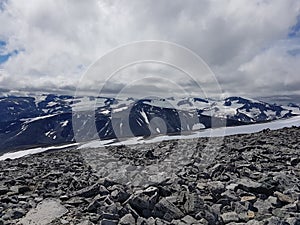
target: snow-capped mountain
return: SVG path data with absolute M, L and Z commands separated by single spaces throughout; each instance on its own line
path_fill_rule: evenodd
M 21 149 L 37 146 L 60 144 L 74 142 L 74 134 L 84 133 L 86 140 L 120 138 L 134 136 L 146 136 L 164 134 L 179 134 L 207 128 L 250 124 L 291 117 L 300 114 L 299 106 L 291 103 L 287 107 L 239 97 L 230 97 L 220 101 L 198 98 L 184 98 L 180 99 L 168 98 L 164 99 L 150 98 L 137 100 L 132 98 L 124 99 L 97 97 L 75 97 L 64 95 L 59 96 L 50 94 L 46 95 L 25 97 L 9 96 L 0 98 L 0 151 L 4 152 L 14 149 Z M 96 128 L 96 135 L 90 128 L 91 124 L 86 121 L 91 121 Z M 72 122 L 75 118 L 79 125 L 73 130 Z M 89 113 L 93 108 L 93 114 Z

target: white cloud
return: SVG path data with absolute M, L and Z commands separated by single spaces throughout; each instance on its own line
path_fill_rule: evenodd
M 291 55 L 286 52 L 298 47 L 287 38 L 290 27 L 297 23 L 297 17 L 300 13 L 300 2 L 296 0 L 259 0 L 250 1 L 242 0 L 204 1 L 192 0 L 185 1 L 179 0 L 153 1 L 147 0 L 115 1 L 101 0 L 74 1 L 46 0 L 42 1 L 36 0 L 21 1 L 15 0 L 8 0 L 4 10 L 0 11 L 0 39 L 7 42 L 6 51 L 21 50 L 18 55 L 13 56 L 5 63 L 0 65 L 5 72 L 5 76 L 0 77 L 0 87 L 53 91 L 62 90 L 73 90 L 86 68 L 100 56 L 119 45 L 134 41 L 152 39 L 164 40 L 174 42 L 190 48 L 205 60 L 217 75 L 218 80 L 225 91 L 236 94 L 249 95 L 297 92 L 295 84 L 299 84 L 299 56 Z M 268 91 L 259 92 L 260 87 Z M 181 82 L 180 78 L 174 82 Z

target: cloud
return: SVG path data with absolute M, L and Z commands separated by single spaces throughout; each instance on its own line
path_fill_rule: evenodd
M 112 0 L 63 1 L 57 0 L 31 0 L 25 1 L 9 0 L 0 6 L 0 40 L 6 43 L 3 55 L 13 52 L 17 52 L 6 59 L 0 66 L 5 73 L 0 80 L 0 87 L 18 90 L 73 91 L 84 73 L 91 63 L 111 49 L 123 44 L 134 41 L 154 39 L 174 42 L 189 48 L 205 60 L 215 73 L 220 84 L 225 92 L 240 95 L 270 95 L 274 93 L 299 93 L 297 86 L 300 81 L 298 73 L 300 64 L 297 52 L 299 39 L 299 26 L 300 4 L 298 0 L 285 1 L 281 0 L 256 0 L 252 1 L 240 0 L 209 1 L 187 0 L 170 0 L 155 2 L 148 0 L 135 0 L 129 1 Z M 145 67 L 142 71 L 134 69 L 122 79 L 118 79 L 111 83 L 105 88 L 110 92 L 118 91 L 126 85 L 126 76 L 142 73 L 157 72 L 154 68 Z M 176 72 L 165 69 L 163 74 L 165 78 L 171 79 L 181 87 L 192 87 L 191 83 L 182 81 L 182 75 L 172 75 Z M 140 84 L 138 91 L 147 90 L 145 86 L 149 83 Z M 164 88 L 157 84 L 152 84 L 163 90 L 168 84 Z M 102 73 L 103 81 L 107 77 Z M 89 85 L 94 85 L 92 80 Z

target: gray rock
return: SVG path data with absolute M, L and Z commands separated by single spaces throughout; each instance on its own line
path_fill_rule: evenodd
M 23 217 L 26 213 L 24 209 L 20 208 L 16 208 L 14 209 L 10 209 L 8 210 L 6 216 L 8 217 L 6 218 L 14 219 L 18 219 Z
M 131 225 L 136 223 L 134 222 L 136 222 L 134 217 L 130 214 L 127 214 L 121 218 L 119 222 L 120 225 Z
M 183 217 L 184 215 L 182 211 L 172 203 L 170 202 L 164 198 L 163 198 L 156 204 L 154 209 L 153 211 L 153 215 L 155 215 L 155 216 L 163 219 L 168 221 L 172 221 L 174 219 L 178 219 Z
M 50 223 L 57 218 L 59 218 L 65 214 L 66 212 L 67 214 L 67 209 L 63 206 L 62 206 L 58 200 L 54 199 L 45 199 L 45 200 L 38 204 L 36 208 L 31 210 L 27 213 L 25 217 L 20 220 L 20 223 L 24 225 L 46 225 Z
M 288 218 L 284 221 L 286 222 L 290 225 L 300 225 L 300 218 L 296 218 L 295 217 L 291 218 Z
M 65 200 L 65 204 L 67 204 L 77 206 L 86 202 L 84 198 L 80 197 L 74 197 L 70 199 L 66 201 Z
M 0 195 L 3 195 L 9 192 L 11 190 L 5 186 L 0 186 Z
M 186 224 L 193 224 L 197 223 L 197 220 L 191 216 L 189 215 L 187 215 L 180 220 L 182 221 Z
M 239 221 L 239 217 L 237 213 L 235 212 L 229 212 L 221 214 L 221 217 L 224 222 L 224 223 L 237 222 Z
M 104 219 L 99 223 L 102 225 L 117 225 L 118 223 L 118 221 L 111 220 L 105 219 Z
M 255 220 L 251 220 L 247 222 L 246 225 L 264 225 L 264 222 L 262 222 Z
M 23 194 L 27 192 L 31 191 L 30 187 L 25 185 L 19 185 L 17 186 L 12 186 L 10 189 L 10 191 L 15 192 L 19 194 Z
M 186 213 L 190 214 L 194 214 L 194 215 L 198 213 L 202 208 L 203 210 L 204 202 L 200 197 L 200 196 L 195 193 L 188 193 L 186 196 L 186 202 L 184 204 L 184 209 Z
M 85 197 L 86 198 L 95 196 L 99 193 L 100 189 L 100 185 L 99 184 L 95 184 L 91 186 L 89 186 L 73 193 L 73 196 Z
M 275 191 L 274 194 L 281 202 L 286 203 L 293 203 L 296 201 L 290 197 L 289 196 L 284 194 L 277 191 Z

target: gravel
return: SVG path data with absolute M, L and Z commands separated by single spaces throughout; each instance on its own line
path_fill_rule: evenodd
M 13 160 L 0 161 L 0 225 L 27 224 L 70 224 L 90 225 L 94 224 L 149 225 L 172 224 L 176 225 L 195 224 L 237 224 L 260 225 L 270 224 L 295 225 L 300 224 L 300 137 L 300 128 L 292 127 L 274 131 L 268 130 L 253 134 L 235 135 L 222 138 L 203 138 L 187 140 L 175 140 L 135 146 L 112 146 L 104 148 L 79 150 L 72 148 L 65 150 L 41 153 Z M 211 153 L 210 160 L 202 161 Z

